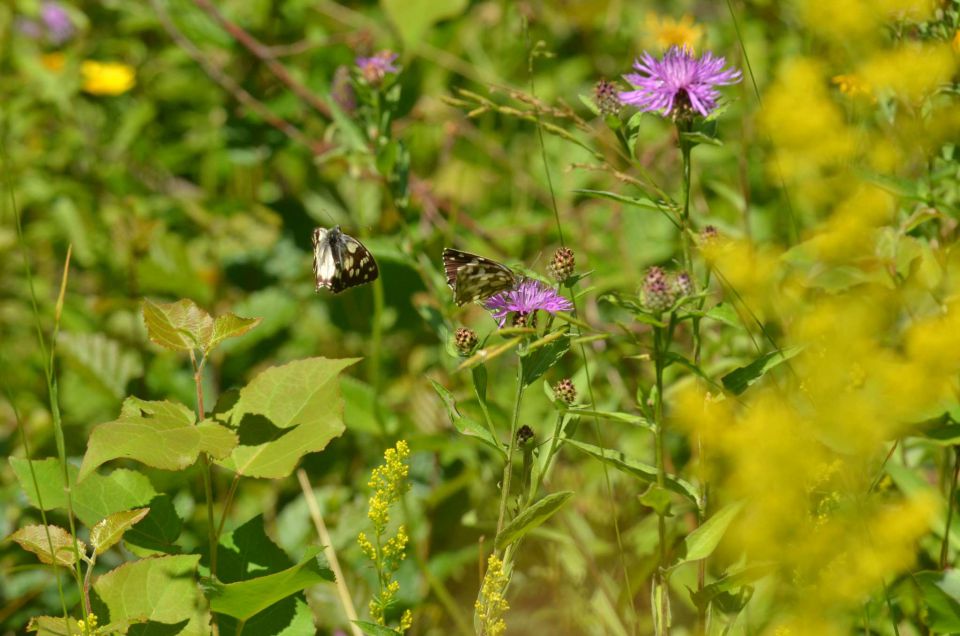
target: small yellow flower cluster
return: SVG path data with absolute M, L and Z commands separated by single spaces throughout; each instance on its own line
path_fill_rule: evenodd
M 119 95 L 129 91 L 135 84 L 135 71 L 130 65 L 114 62 L 101 62 L 90 60 L 85 60 L 80 63 L 80 71 L 82 79 L 82 90 L 93 95 Z M 41 64 L 48 70 L 55 73 L 61 73 L 66 66 L 66 58 L 62 52 L 53 52 L 41 56 Z
M 399 440 L 395 448 L 387 449 L 384 454 L 385 463 L 374 470 L 368 483 L 369 487 L 375 491 L 369 502 L 368 517 L 373 523 L 375 528 L 385 529 L 389 522 L 389 507 L 398 500 L 407 487 L 406 480 L 409 468 L 404 462 L 410 452 L 408 444 L 403 440 Z
M 98 619 L 96 615 L 92 613 L 89 613 L 85 620 L 78 620 L 77 624 L 81 631 L 83 636 L 96 636 L 103 633 L 101 628 L 98 625 Z
M 678 20 L 668 16 L 661 16 L 650 11 L 646 17 L 646 31 L 654 47 L 665 50 L 675 46 L 695 51 L 702 38 L 704 31 L 702 26 L 695 24 L 691 15 L 684 15 Z
M 478 598 L 475 604 L 476 622 L 479 627 L 478 632 L 481 636 L 500 636 L 506 631 L 506 624 L 503 615 L 510 609 L 504 594 L 509 578 L 504 569 L 504 564 L 495 554 L 491 554 L 488 560 L 487 568 Z
M 835 76 L 831 79 L 832 83 L 838 87 L 841 93 L 851 98 L 865 97 L 873 101 L 877 101 L 873 95 L 872 87 L 856 74 L 841 74 Z

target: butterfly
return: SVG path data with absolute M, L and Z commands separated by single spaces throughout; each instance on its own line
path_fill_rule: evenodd
M 348 288 L 371 282 L 379 276 L 379 269 L 374 257 L 366 247 L 356 239 L 343 233 L 337 225 L 331 229 L 315 228 L 312 236 L 314 251 L 313 270 L 315 275 L 317 291 L 325 287 L 335 294 Z
M 484 300 L 500 292 L 513 288 L 517 282 L 515 274 L 505 265 L 484 257 L 450 248 L 444 248 L 442 256 L 447 283 L 454 292 L 454 299 L 458 306 L 469 302 Z

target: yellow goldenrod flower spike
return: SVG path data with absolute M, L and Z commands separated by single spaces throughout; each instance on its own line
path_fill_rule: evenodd
M 475 606 L 479 634 L 483 636 L 501 636 L 506 630 L 506 624 L 503 616 L 509 609 L 509 605 L 503 594 L 509 579 L 504 570 L 504 564 L 495 554 L 491 554 L 488 560 L 488 565 Z
M 83 79 L 82 87 L 85 92 L 95 95 L 120 95 L 130 90 L 135 85 L 135 73 L 133 68 L 126 64 L 111 62 L 100 62 L 88 60 L 81 63 L 81 72 Z

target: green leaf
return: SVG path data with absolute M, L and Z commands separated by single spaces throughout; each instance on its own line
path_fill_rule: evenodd
M 918 436 L 921 439 L 931 442 L 940 446 L 952 446 L 960 444 L 960 424 L 950 423 L 942 423 L 933 428 L 924 432 Z
M 17 543 L 25 550 L 37 555 L 41 563 L 63 566 L 71 566 L 77 562 L 77 552 L 74 548 L 74 539 L 70 533 L 58 526 L 28 525 L 14 532 L 9 538 Z M 82 541 L 76 540 L 76 546 L 81 557 L 86 553 L 86 547 Z
M 716 146 L 722 146 L 723 144 L 721 140 L 715 137 L 710 136 L 701 132 L 683 132 L 679 134 L 681 140 L 691 145 L 691 147 L 701 144 Z
M 406 47 L 413 49 L 423 40 L 432 26 L 437 22 L 460 15 L 468 4 L 467 0 L 446 0 L 439 2 L 432 0 L 379 0 L 383 10 L 395 26 Z
M 803 347 L 798 346 L 782 350 L 770 352 L 761 356 L 749 364 L 732 371 L 721 378 L 723 386 L 737 396 L 742 393 L 765 374 L 772 369 L 787 361 L 801 352 Z
M 671 498 L 670 494 L 666 488 L 661 488 L 653 482 L 638 498 L 641 504 L 654 510 L 658 515 L 667 516 L 673 516 L 669 513 L 671 502 Z
M 77 620 L 72 618 L 55 617 L 45 616 L 31 617 L 26 629 L 29 632 L 37 632 L 38 636 L 80 636 L 82 631 Z
M 195 349 L 206 349 L 213 336 L 214 322 L 210 315 L 191 300 L 183 299 L 173 303 L 155 303 L 146 298 L 143 303 L 142 312 L 149 339 L 153 342 L 165 348 L 178 351 L 189 351 Z
M 306 557 L 298 564 L 279 572 L 239 582 L 225 584 L 214 582 L 208 590 L 211 611 L 228 615 L 244 621 L 283 599 L 320 582 L 334 580 L 333 574 L 318 556 L 321 548 L 313 547 L 308 550 Z
M 77 483 L 79 469 L 73 465 L 68 465 L 73 512 L 88 527 L 112 513 L 149 504 L 157 494 L 148 478 L 140 472 L 124 469 L 118 469 L 107 475 L 93 473 L 81 483 Z M 60 462 L 55 458 L 32 460 L 33 468 L 39 488 L 39 496 L 32 479 L 28 459 L 10 457 L 9 462 L 22 489 L 33 507 L 39 508 L 41 498 L 44 510 L 67 509 L 66 494 Z
M 496 538 L 496 547 L 499 551 L 521 538 L 533 529 L 544 523 L 563 506 L 574 493 L 570 491 L 563 491 L 547 495 L 521 512 L 505 526 Z
M 443 386 L 431 379 L 430 381 L 434 389 L 443 402 L 453 425 L 461 434 L 471 437 L 475 437 L 497 452 L 502 458 L 506 459 L 506 453 L 501 445 L 492 435 L 489 429 L 477 422 L 462 415 L 457 408 L 453 395 Z
M 588 417 L 595 417 L 599 419 L 623 423 L 653 431 L 654 427 L 653 423 L 641 415 L 619 412 L 600 411 L 588 409 L 576 408 L 578 409 L 568 409 L 564 412 L 581 418 Z
M 684 563 L 700 560 L 710 556 L 731 524 L 743 507 L 743 502 L 735 502 L 722 508 L 714 514 L 705 522 L 690 534 L 685 537 L 677 560 L 671 567 L 675 567 Z
M 165 623 L 168 631 L 170 625 L 177 624 L 179 631 L 171 632 L 182 636 L 198 636 L 208 633 L 209 615 L 206 611 L 195 578 L 200 555 L 178 555 L 144 559 L 127 563 L 99 577 L 93 586 L 101 602 L 106 606 L 111 622 L 120 621 L 138 622 L 144 618 L 151 623 Z M 154 626 L 153 630 L 148 626 L 143 633 L 166 633 L 163 626 Z
M 243 318 L 231 313 L 227 313 L 217 317 L 214 322 L 212 334 L 209 341 L 204 347 L 205 354 L 212 350 L 221 342 L 226 339 L 242 336 L 260 324 L 262 318 Z
M 180 552 L 180 548 L 175 543 L 182 530 L 183 522 L 178 515 L 169 494 L 159 494 L 149 502 L 149 512 L 144 519 L 128 530 L 124 537 L 126 548 L 139 556 L 150 556 L 158 553 L 173 554 Z
M 127 530 L 147 516 L 150 508 L 142 508 L 114 513 L 100 521 L 90 531 L 90 543 L 98 556 L 120 541 Z
M 79 475 L 81 481 L 106 461 L 122 457 L 132 459 L 152 467 L 167 470 L 181 470 L 192 465 L 197 461 L 200 452 L 205 452 L 214 457 L 224 457 L 237 445 L 237 436 L 224 426 L 209 421 L 195 427 L 193 412 L 182 405 L 165 401 L 145 401 L 130 396 L 123 404 L 120 416 L 117 420 L 96 426 L 91 433 Z
M 960 632 L 960 573 L 956 570 L 948 570 L 943 572 L 937 571 L 922 571 L 913 575 L 927 609 L 926 625 L 935 633 L 944 634 L 954 634 Z
M 240 443 L 220 464 L 242 475 L 265 478 L 282 478 L 290 475 L 303 455 L 323 450 L 330 441 L 344 432 L 343 413 L 344 406 L 340 391 L 338 376 L 342 370 L 356 363 L 359 359 L 329 359 L 317 356 L 266 369 L 240 391 L 239 397 L 231 412 L 231 420 L 239 435 Z
M 118 400 L 124 397 L 128 383 L 133 379 L 142 375 L 143 369 L 140 357 L 133 351 L 123 348 L 120 343 L 99 333 L 72 333 L 66 332 L 59 335 L 57 340 L 58 350 L 63 352 L 66 358 L 86 376 L 94 380 Z
M 620 203 L 635 207 L 663 212 L 674 208 L 673 204 L 668 202 L 658 202 L 652 199 L 645 197 L 629 197 L 612 192 L 589 189 L 574 189 L 573 192 L 586 195 L 590 197 L 611 200 Z
M 359 627 L 362 632 L 368 636 L 400 636 L 401 632 L 397 630 L 368 621 L 358 620 L 354 620 L 353 623 Z
M 556 336 L 555 334 L 564 332 L 554 332 L 555 339 L 533 349 L 534 343 L 530 346 L 532 350 L 521 358 L 522 377 L 524 386 L 529 386 L 560 361 L 563 356 L 569 351 L 570 339 L 565 335 Z
M 655 466 L 641 462 L 633 458 L 629 458 L 622 452 L 610 449 L 602 449 L 597 446 L 569 439 L 566 442 L 623 472 L 638 478 L 642 481 L 649 483 L 655 483 L 657 478 L 657 471 Z M 687 498 L 694 503 L 697 503 L 697 492 L 694 486 L 681 478 L 667 474 L 665 484 L 668 489 Z

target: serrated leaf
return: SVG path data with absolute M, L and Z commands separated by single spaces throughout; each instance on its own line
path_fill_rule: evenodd
M 353 620 L 353 624 L 357 625 L 364 634 L 368 636 L 399 636 L 400 632 L 391 628 L 367 621 L 359 620 Z
M 709 557 L 717 546 L 731 524 L 743 507 L 743 502 L 735 502 L 720 509 L 695 530 L 685 537 L 677 560 L 671 567 L 675 567 L 684 563 L 700 560 Z
M 123 403 L 120 416 L 117 420 L 96 426 L 91 433 L 79 473 L 81 481 L 106 461 L 123 457 L 135 460 L 152 467 L 167 470 L 181 470 L 195 463 L 202 451 L 217 457 L 224 457 L 236 446 L 237 436 L 225 427 L 209 421 L 195 427 L 193 412 L 182 405 L 166 401 L 146 401 L 131 397 Z
M 227 313 L 217 317 L 214 322 L 211 338 L 204 348 L 205 352 L 211 351 L 221 342 L 226 339 L 242 336 L 260 324 L 262 318 L 243 318 L 231 313 Z
M 114 513 L 100 521 L 90 531 L 90 543 L 98 556 L 120 541 L 127 530 L 140 521 L 150 512 L 149 507 Z
M 63 352 L 66 358 L 87 376 L 93 379 L 118 399 L 124 397 L 128 382 L 144 373 L 139 355 L 122 347 L 120 343 L 99 333 L 72 333 L 66 332 L 59 335 L 57 340 L 58 350 Z
M 191 300 L 183 299 L 173 303 L 157 303 L 144 299 L 142 312 L 149 339 L 153 342 L 165 348 L 178 351 L 188 351 L 196 349 L 206 349 L 213 335 L 214 321 L 210 315 Z
M 549 494 L 527 508 L 508 523 L 496 537 L 496 547 L 499 551 L 521 538 L 533 529 L 544 523 L 563 506 L 574 493 L 570 490 Z
M 31 617 L 26 629 L 29 632 L 35 632 L 40 636 L 79 636 L 83 633 L 76 619 L 70 618 L 43 616 Z
M 200 594 L 195 578 L 200 555 L 178 555 L 143 559 L 125 564 L 99 577 L 93 586 L 98 596 L 107 609 L 111 622 L 121 621 L 140 622 L 144 620 L 154 623 L 177 624 L 179 628 L 178 636 L 198 636 L 209 633 L 209 615 L 204 609 L 205 604 Z M 155 633 L 146 629 L 143 633 Z
M 804 347 L 798 346 L 776 351 L 770 352 L 761 356 L 749 364 L 728 373 L 721 378 L 721 382 L 726 389 L 737 395 L 742 393 L 765 374 L 772 369 L 787 361 L 801 352 Z
M 77 550 L 81 557 L 85 554 L 86 546 L 82 541 L 77 540 L 75 551 L 74 540 L 71 534 L 59 526 L 28 525 L 14 532 L 9 538 L 17 543 L 25 550 L 37 555 L 42 563 L 68 567 L 74 565 L 77 561 Z
M 265 478 L 281 478 L 290 475 L 303 455 L 323 450 L 331 440 L 344 432 L 343 412 L 344 406 L 340 391 L 338 376 L 344 369 L 356 363 L 360 359 L 328 359 L 317 356 L 266 369 L 241 390 L 231 413 L 231 421 L 241 441 L 220 464 L 242 475 Z
M 657 475 L 656 467 L 626 456 L 623 452 L 610 449 L 602 449 L 597 446 L 569 439 L 564 443 L 569 444 L 623 472 L 634 476 L 648 483 L 656 483 Z M 695 487 L 684 479 L 667 474 L 665 484 L 668 489 L 687 498 L 693 503 L 697 503 L 697 493 Z
M 244 621 L 283 599 L 320 582 L 335 580 L 332 571 L 319 561 L 320 548 L 312 547 L 301 562 L 282 571 L 238 582 L 225 584 L 214 581 L 208 589 L 211 610 L 217 613 L 229 615 Z

